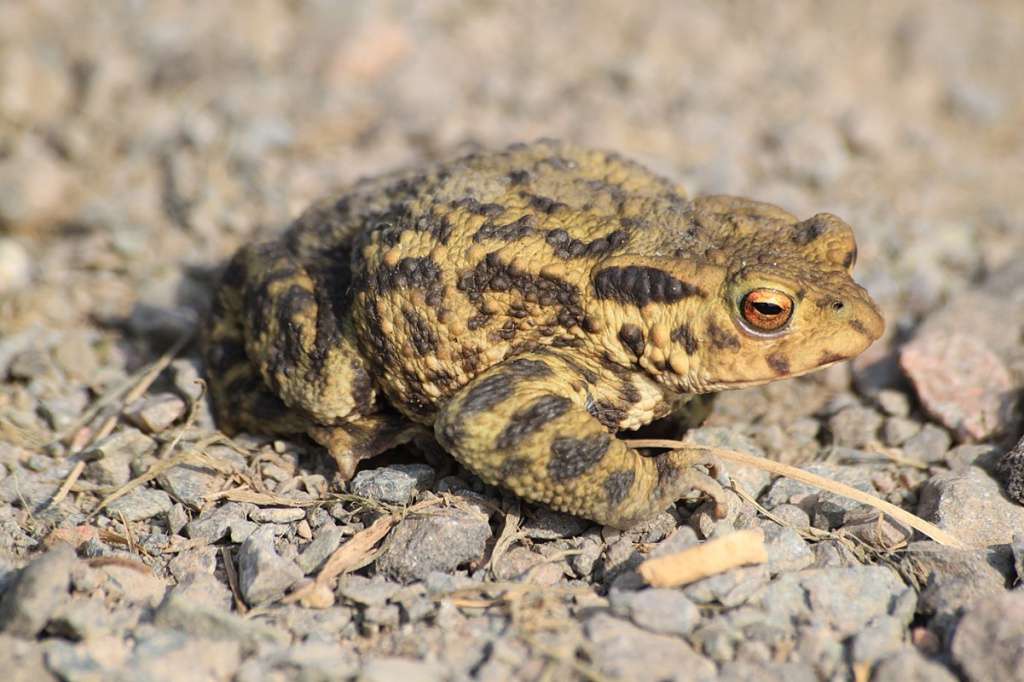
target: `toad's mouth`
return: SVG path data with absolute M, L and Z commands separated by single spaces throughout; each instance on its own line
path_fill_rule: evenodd
M 781 375 L 777 374 L 761 379 L 748 380 L 726 381 L 702 382 L 699 388 L 699 392 L 704 393 L 725 390 L 732 390 L 759 386 L 776 381 L 799 377 L 828 368 L 851 359 L 846 357 L 842 357 L 823 364 L 813 366 L 802 370 L 789 372 Z

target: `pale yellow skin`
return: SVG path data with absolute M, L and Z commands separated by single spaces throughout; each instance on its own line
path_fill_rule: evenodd
M 508 488 L 523 498 L 622 528 L 662 510 L 695 487 L 714 492 L 715 485 L 691 466 L 707 458 L 699 447 L 646 458 L 613 435 L 668 415 L 691 395 L 792 377 L 855 356 L 881 335 L 884 323 L 869 295 L 849 276 L 857 253 L 850 226 L 826 213 L 801 221 L 775 206 L 733 197 L 686 198 L 680 187 L 617 155 L 543 140 L 364 182 L 307 210 L 279 240 L 244 248 L 234 257 L 218 293 L 204 345 L 217 417 L 225 429 L 308 434 L 334 455 L 344 476 L 351 476 L 358 462 L 432 427 L 439 444 L 485 481 Z M 744 321 L 741 301 L 754 289 L 779 292 L 794 304 L 784 328 L 763 334 Z

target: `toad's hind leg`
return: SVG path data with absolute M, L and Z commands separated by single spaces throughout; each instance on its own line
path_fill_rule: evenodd
M 339 275 L 329 272 L 330 262 L 318 268 L 315 261 L 301 265 L 281 241 L 241 249 L 226 269 L 202 341 L 214 412 L 220 427 L 229 433 L 243 431 L 280 435 L 306 433 L 330 451 L 344 477 L 351 477 L 358 462 L 412 439 L 419 431 L 398 414 L 380 412 L 375 390 L 342 311 L 337 311 L 329 295 L 339 296 L 344 289 Z
M 572 384 L 573 371 L 554 353 L 527 354 L 494 367 L 474 379 L 447 404 L 435 421 L 435 432 L 441 444 L 461 462 L 489 483 L 509 488 L 521 497 L 622 529 L 654 515 L 695 489 L 710 493 L 720 503 L 725 494 L 713 480 L 693 467 L 710 459 L 706 450 L 697 446 L 647 458 L 614 436 L 587 409 L 587 388 Z

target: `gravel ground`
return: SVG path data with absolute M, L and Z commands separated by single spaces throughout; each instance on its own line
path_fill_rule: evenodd
M 11 680 L 562 680 L 1024 680 L 1024 508 L 1006 495 L 1024 498 L 1024 452 L 1016 404 L 1024 374 L 1024 7 L 1019 1 L 546 3 L 254 1 L 240 2 L 34 0 L 0 3 L 0 665 Z M 802 216 L 829 209 L 855 225 L 860 245 L 859 277 L 886 310 L 888 336 L 855 362 L 806 378 L 719 396 L 710 419 L 690 437 L 790 462 L 879 495 L 954 532 L 973 549 L 947 549 L 840 497 L 734 466 L 730 474 L 763 508 L 738 499 L 724 521 L 683 503 L 639 528 L 620 533 L 515 501 L 443 459 L 402 452 L 372 463 L 343 490 L 334 483 L 328 459 L 308 443 L 218 439 L 196 379 L 201 374 L 191 336 L 203 314 L 217 265 L 240 244 L 279 229 L 310 200 L 355 178 L 477 145 L 494 146 L 543 135 L 619 150 L 685 182 L 692 192 L 729 192 L 779 203 Z M 643 589 L 638 562 L 743 528 L 763 528 L 770 561 L 674 589 Z M 312 580 L 343 545 L 338 585 Z

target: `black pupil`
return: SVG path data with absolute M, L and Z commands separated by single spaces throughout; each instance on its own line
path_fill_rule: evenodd
M 783 308 L 776 304 L 769 302 L 754 302 L 753 306 L 758 313 L 767 316 L 776 316 L 783 312 Z

